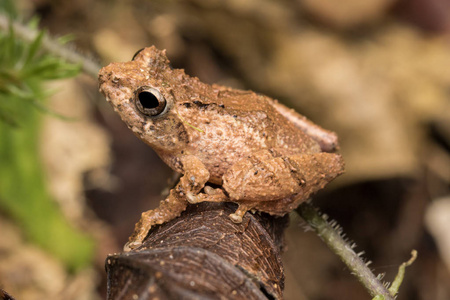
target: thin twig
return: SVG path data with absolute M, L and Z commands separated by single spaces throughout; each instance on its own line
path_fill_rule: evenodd
M 333 252 L 338 255 L 341 259 L 364 286 L 368 291 L 372 297 L 380 295 L 384 297 L 385 300 L 394 300 L 387 289 L 380 280 L 378 280 L 358 254 L 353 251 L 352 246 L 347 243 L 329 222 L 320 215 L 316 208 L 315 208 L 309 203 L 302 203 L 297 210 L 300 215 L 316 232 Z
M 396 276 L 389 289 L 389 293 L 393 296 L 397 295 L 401 284 L 402 284 L 404 278 L 405 272 L 406 267 L 410 266 L 416 259 L 417 257 L 417 252 L 416 250 L 412 250 L 411 254 L 411 258 L 406 262 L 402 263 L 399 268 Z
M 42 43 L 42 49 L 48 52 L 60 57 L 68 62 L 76 64 L 80 64 L 83 71 L 84 72 L 96 78 L 99 70 L 100 69 L 100 65 L 96 63 L 82 55 L 62 45 L 48 36 L 44 36 Z M 10 25 L 11 24 L 16 35 L 20 38 L 27 42 L 32 42 L 36 37 L 40 33 L 36 30 L 34 30 L 20 23 L 10 19 L 4 14 L 0 12 L 0 30 L 7 31 Z

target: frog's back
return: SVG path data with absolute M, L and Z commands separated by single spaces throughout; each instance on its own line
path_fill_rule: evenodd
M 264 142 L 265 148 L 284 148 L 303 153 L 311 153 L 320 152 L 320 148 L 315 141 L 281 113 L 277 107 L 283 105 L 272 99 L 266 96 L 249 91 L 236 90 L 213 85 L 212 88 L 217 88 L 219 92 L 222 106 L 227 114 L 233 116 L 241 126 L 249 132 L 255 132 L 259 134 L 255 135 Z M 253 134 L 248 134 L 249 142 L 253 143 L 256 141 Z M 240 131 L 232 134 L 242 134 Z
M 213 85 L 211 90 L 213 94 L 208 97 L 195 99 L 190 102 L 178 103 L 178 109 L 179 113 L 186 123 L 186 127 L 190 132 L 189 152 L 195 154 L 207 167 L 211 174 L 212 180 L 218 182 L 226 170 L 237 161 L 249 154 L 264 149 L 279 149 L 287 153 L 311 153 L 320 152 L 319 145 L 276 110 L 272 104 L 273 99 L 248 91 L 234 90 Z

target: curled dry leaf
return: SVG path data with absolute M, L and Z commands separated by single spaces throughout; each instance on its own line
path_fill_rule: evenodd
M 284 285 L 284 277 L 280 254 L 282 244 L 282 232 L 286 224 L 285 219 L 247 214 L 241 224 L 235 224 L 227 217 L 235 208 L 229 204 L 217 203 L 203 203 L 198 205 L 191 205 L 180 217 L 158 227 L 152 231 L 139 249 L 126 253 L 112 255 L 107 258 L 108 286 L 108 299 L 115 299 L 119 296 L 125 298 L 136 295 L 142 299 L 151 299 L 157 296 L 161 299 L 186 297 L 195 295 L 199 296 L 212 295 L 216 298 L 239 299 L 266 299 L 268 294 L 275 299 L 281 299 Z

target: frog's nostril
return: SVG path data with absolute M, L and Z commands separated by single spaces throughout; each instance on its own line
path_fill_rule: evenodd
M 114 83 L 114 80 L 112 80 L 111 75 L 110 73 L 106 72 L 105 68 L 104 68 L 99 71 L 98 78 L 99 85 L 100 87 L 107 84 L 107 83 L 113 81 Z
M 105 78 L 104 74 L 100 71 L 98 77 L 99 83 L 100 85 L 105 82 Z

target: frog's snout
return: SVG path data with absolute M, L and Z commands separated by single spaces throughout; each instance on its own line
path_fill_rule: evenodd
M 108 102 L 110 101 L 111 92 L 112 86 L 112 84 L 117 83 L 119 80 L 116 75 L 112 72 L 110 65 L 103 68 L 99 71 L 98 78 L 99 90 L 105 97 Z
M 112 70 L 111 69 L 111 65 L 109 65 L 102 68 L 101 68 L 98 74 L 99 86 L 103 85 L 103 84 L 111 81 L 113 74 Z
M 106 96 L 104 91 L 105 83 L 108 82 L 108 78 L 110 77 L 106 71 L 105 73 L 105 68 L 102 68 L 99 72 L 98 77 L 99 91 Z
M 104 72 L 102 72 L 103 70 L 102 68 L 99 72 L 98 77 L 99 86 L 100 88 L 105 81 L 106 81 Z

